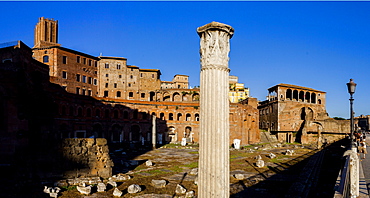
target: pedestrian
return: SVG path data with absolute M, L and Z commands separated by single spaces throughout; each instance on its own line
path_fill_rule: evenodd
M 363 153 L 363 158 L 361 159 L 365 159 L 367 153 L 366 146 L 366 142 L 362 139 L 359 144 L 358 149 L 359 154 L 358 154 L 360 157 L 360 153 Z
M 366 136 L 365 131 L 362 136 L 363 141 L 366 142 Z

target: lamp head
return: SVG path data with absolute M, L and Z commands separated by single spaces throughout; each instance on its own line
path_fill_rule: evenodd
M 347 83 L 348 92 L 351 96 L 352 95 L 355 93 L 356 86 L 357 84 L 353 82 L 353 78 L 352 80 L 351 78 L 349 83 Z

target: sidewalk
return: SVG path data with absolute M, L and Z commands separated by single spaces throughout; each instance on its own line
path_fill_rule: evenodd
M 365 159 L 361 159 L 363 156 L 363 154 L 360 154 L 359 159 L 360 157 L 359 173 L 360 196 L 358 197 L 369 197 L 370 178 L 370 155 L 369 157 L 370 152 L 370 148 L 367 145 L 367 150 L 368 154 L 367 154 Z M 368 145 L 370 145 L 370 140 L 368 139 L 366 140 L 367 144 Z

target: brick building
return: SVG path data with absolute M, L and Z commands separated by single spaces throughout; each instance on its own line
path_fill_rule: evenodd
M 161 71 L 156 69 L 144 69 L 131 65 L 127 65 L 127 58 L 117 57 L 94 56 L 63 47 L 58 42 L 58 23 L 54 20 L 41 17 L 35 29 L 35 43 L 32 49 L 21 42 L 8 43 L 0 46 L 0 69 L 11 73 L 2 73 L 5 77 L 0 84 L 1 91 L 0 108 L 1 123 L 2 145 L 3 151 L 10 154 L 31 137 L 53 138 L 57 139 L 71 137 L 104 137 L 111 143 L 133 143 L 140 144 L 143 139 L 146 144 L 150 144 L 152 135 L 152 116 L 156 115 L 156 131 L 158 135 L 158 141 L 163 143 L 180 141 L 184 137 L 193 142 L 197 142 L 199 137 L 199 89 L 188 89 L 188 75 L 175 75 L 170 88 L 161 87 L 164 83 L 160 79 Z M 230 146 L 234 139 L 241 139 L 241 145 L 259 142 L 258 117 L 257 104 L 252 102 L 241 104 L 230 104 Z M 27 76 L 21 80 L 25 86 L 18 86 L 13 76 Z M 16 70 L 8 70 L 16 65 L 21 66 L 28 69 Z M 27 117 L 22 119 L 23 109 L 27 109 Z M 33 134 L 26 137 L 20 134 Z M 39 78 L 30 78 L 33 76 L 43 76 Z M 22 94 L 27 93 L 27 98 Z
M 346 120 L 335 120 L 329 117 L 328 113 L 326 111 L 326 93 L 322 91 L 316 90 L 311 88 L 287 84 L 278 84 L 268 89 L 268 93 L 267 100 L 260 102 L 258 109 L 259 109 L 259 128 L 265 130 L 270 131 L 277 135 L 279 141 L 293 142 L 295 141 L 304 143 L 317 141 L 316 137 L 319 131 L 322 134 L 329 134 L 325 137 L 328 141 L 343 137 L 349 130 L 349 122 Z

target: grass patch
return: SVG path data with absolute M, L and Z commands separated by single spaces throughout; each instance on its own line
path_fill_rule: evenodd
M 193 168 L 197 168 L 198 166 L 198 162 L 193 162 L 188 164 L 182 165 L 185 167 Z

